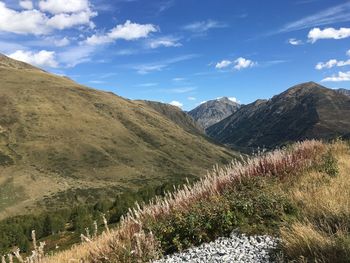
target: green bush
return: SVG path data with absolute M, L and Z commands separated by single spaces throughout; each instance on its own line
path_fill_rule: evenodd
M 333 155 L 331 151 L 332 150 L 328 150 L 326 154 L 323 156 L 322 165 L 320 170 L 325 173 L 332 177 L 334 177 L 338 176 L 339 172 L 339 170 L 337 160 Z
M 163 250 L 166 254 L 182 250 L 191 246 L 195 246 L 205 242 L 211 241 L 221 236 L 227 236 L 234 230 L 238 228 L 247 233 L 268 233 L 275 231 L 277 232 L 279 224 L 289 216 L 296 214 L 296 210 L 287 199 L 268 190 L 268 184 L 262 181 L 270 179 L 259 178 L 255 179 L 251 178 L 244 181 L 235 188 L 219 196 L 213 196 L 208 199 L 196 203 L 188 210 L 177 210 L 171 215 L 155 220 L 151 219 L 147 221 L 147 228 L 153 232 L 160 242 Z

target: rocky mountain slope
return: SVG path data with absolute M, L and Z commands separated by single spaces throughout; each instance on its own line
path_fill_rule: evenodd
M 98 199 L 101 195 L 115 197 L 116 193 L 141 186 L 175 181 L 180 179 L 196 177 L 216 163 L 224 163 L 234 158 L 234 153 L 213 143 L 197 131 L 193 123 L 187 127 L 188 118 L 171 107 L 164 108 L 162 113 L 148 102 L 127 100 L 111 93 L 92 89 L 82 86 L 67 78 L 50 74 L 27 64 L 13 60 L 4 56 L 0 56 L 0 185 L 0 217 L 26 212 L 39 206 L 63 206 L 77 202 L 86 202 Z M 175 122 L 171 116 L 176 116 Z
M 229 116 L 238 110 L 240 106 L 238 103 L 226 97 L 224 97 L 217 99 L 208 101 L 201 104 L 197 107 L 189 112 L 188 113 L 195 121 L 205 129 L 220 121 Z
M 310 138 L 323 139 L 330 139 L 339 136 L 345 136 L 350 133 L 350 98 L 334 90 L 322 86 L 314 82 L 310 82 L 295 86 L 269 100 L 259 100 L 251 104 L 243 106 L 235 113 L 229 117 L 207 129 L 208 135 L 223 143 L 242 148 L 248 148 L 265 147 L 270 148 L 296 141 Z
M 350 96 L 350 90 L 346 89 L 338 89 L 337 91 L 342 94 L 349 96 Z

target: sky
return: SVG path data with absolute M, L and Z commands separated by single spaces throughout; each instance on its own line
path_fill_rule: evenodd
M 0 52 L 13 58 L 33 64 L 53 73 L 66 76 L 86 86 L 113 92 L 128 99 L 144 99 L 165 102 L 189 110 L 208 100 L 224 96 L 232 98 L 245 105 L 259 99 L 267 99 L 298 83 L 314 81 L 330 88 L 350 88 L 350 1 L 344 0 L 188 0 L 120 0 L 0 0 Z

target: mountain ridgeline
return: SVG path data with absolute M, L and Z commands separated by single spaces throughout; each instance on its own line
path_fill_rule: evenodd
M 199 125 L 205 129 L 224 119 L 234 113 L 239 109 L 240 105 L 236 102 L 232 100 L 227 97 L 223 97 L 217 99 L 208 101 L 201 104 L 197 107 L 189 112 L 188 113 Z
M 208 135 L 220 142 L 242 150 L 260 147 L 272 148 L 300 140 L 311 139 L 330 139 L 340 137 L 348 137 L 350 133 L 350 97 L 341 92 L 327 88 L 313 82 L 309 82 L 295 86 L 276 96 L 269 100 L 259 100 L 253 103 L 243 106 L 236 112 L 222 121 L 211 126 L 206 130 Z
M 157 185 L 163 183 L 174 183 L 187 178 L 195 178 L 204 174 L 207 169 L 218 163 L 226 163 L 235 158 L 235 153 L 217 144 L 212 143 L 187 115 L 175 107 L 163 104 L 128 100 L 111 93 L 97 90 L 82 86 L 67 78 L 50 74 L 27 64 L 13 60 L 5 56 L 0 56 L 0 174 L 0 218 L 43 208 L 63 207 L 78 202 L 84 202 L 110 196 L 114 198 L 116 194 L 147 185 Z

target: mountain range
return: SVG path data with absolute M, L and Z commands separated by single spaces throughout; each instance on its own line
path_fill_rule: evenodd
M 236 153 L 210 140 L 193 120 L 178 108 L 167 104 L 145 101 L 132 101 L 118 96 L 112 93 L 92 89 L 78 84 L 68 78 L 51 74 L 27 64 L 9 58 L 5 56 L 0 56 L 0 174 L 0 218 L 43 208 L 54 208 L 109 196 L 113 198 L 118 193 L 146 185 L 155 185 L 165 182 L 174 182 L 188 178 L 196 178 L 217 163 L 226 163 L 235 158 Z
M 238 149 L 248 149 L 260 147 L 272 148 L 300 140 L 311 139 L 330 139 L 343 136 L 347 137 L 350 133 L 350 97 L 336 90 L 330 89 L 313 82 L 308 82 L 290 88 L 284 92 L 268 100 L 258 100 L 250 104 L 243 106 L 230 116 L 206 129 L 207 134 L 219 142 L 229 145 Z

